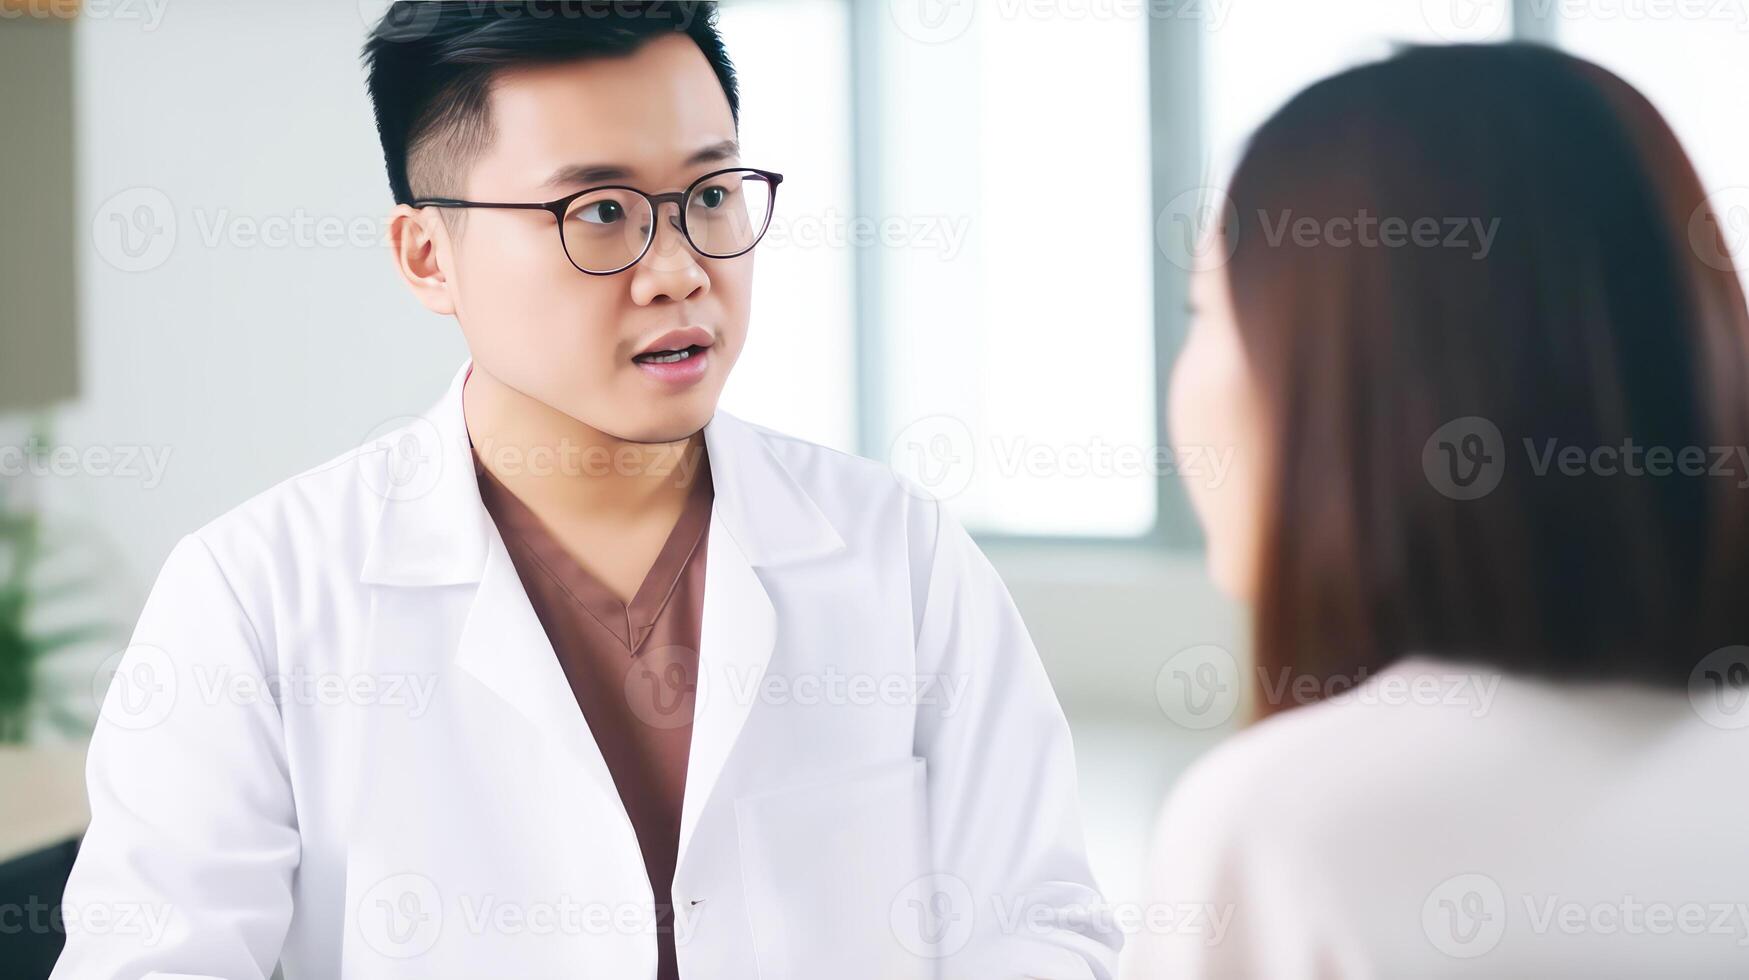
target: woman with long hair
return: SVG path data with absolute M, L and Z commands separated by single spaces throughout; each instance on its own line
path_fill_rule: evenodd
M 1641 94 L 1604 69 L 1550 49 L 1518 44 L 1413 49 L 1313 84 L 1256 132 L 1231 180 L 1223 225 L 1192 281 L 1193 327 L 1173 374 L 1170 428 L 1176 445 L 1234 448 L 1239 462 L 1222 486 L 1190 485 L 1216 583 L 1251 607 L 1255 723 L 1196 762 L 1166 803 L 1150 867 L 1150 903 L 1203 910 L 1131 939 L 1127 968 L 1136 977 L 1745 975 L 1749 959 L 1749 583 L 1749 312 L 1704 190 L 1670 129 Z

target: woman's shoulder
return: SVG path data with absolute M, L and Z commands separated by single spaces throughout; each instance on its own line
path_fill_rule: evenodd
M 1315 832 L 1325 811 L 1352 828 L 1358 800 L 1372 813 L 1388 808 L 1392 799 L 1415 800 L 1417 787 L 1437 788 L 1525 757 L 1525 739 L 1536 739 L 1536 730 L 1553 723 L 1538 702 L 1551 696 L 1546 685 L 1510 677 L 1491 667 L 1410 656 L 1379 670 L 1350 678 L 1288 678 L 1260 684 L 1260 696 L 1275 710 L 1197 758 L 1178 781 L 1168 801 L 1168 817 L 1179 820 L 1210 819 L 1232 833 L 1245 833 L 1253 840 L 1273 826 L 1299 833 Z
M 1560 809 L 1563 797 L 1622 798 L 1679 788 L 1673 783 L 1701 759 L 1721 760 L 1741 750 L 1690 703 L 1687 691 L 1553 681 L 1508 674 L 1490 666 L 1409 656 L 1356 683 L 1325 686 L 1312 701 L 1276 712 L 1232 736 L 1196 760 L 1176 783 L 1161 816 L 1163 831 L 1193 827 L 1200 840 L 1244 840 L 1248 848 L 1273 846 L 1301 855 L 1340 853 L 1343 847 L 1386 847 L 1405 827 L 1497 829 L 1503 834 L 1528 811 Z M 1673 752 L 1690 760 L 1690 766 L 1671 768 Z M 1294 698 L 1284 686 L 1274 696 Z
M 1171 964 L 1181 973 L 1256 975 L 1315 972 L 1315 964 L 1364 962 L 1382 975 L 1405 975 L 1501 945 L 1492 962 L 1530 964 L 1580 955 L 1611 963 L 1607 946 L 1532 926 L 1552 908 L 1587 903 L 1612 913 L 1621 896 L 1678 907 L 1698 896 L 1727 893 L 1749 870 L 1749 857 L 1720 841 L 1740 841 L 1749 788 L 1718 774 L 1738 769 L 1745 728 L 1732 729 L 1687 690 L 1537 679 L 1458 664 L 1407 661 L 1358 686 L 1273 714 L 1205 753 L 1178 781 L 1162 811 L 1149 870 L 1151 897 L 1160 902 L 1208 902 L 1225 913 L 1221 943 L 1199 936 L 1146 938 L 1148 976 L 1168 974 L 1154 964 Z M 1514 928 L 1505 936 L 1457 928 L 1451 909 L 1475 906 Z M 1641 953 L 1704 962 L 1719 945 L 1658 944 L 1647 936 Z
M 1408 741 L 1433 742 L 1406 732 L 1422 722 L 1393 707 L 1391 673 L 1340 691 L 1321 687 L 1315 700 L 1279 711 L 1231 736 L 1203 754 L 1176 780 L 1158 817 L 1144 884 L 1148 905 L 1171 910 L 1175 922 L 1212 924 L 1191 932 L 1182 927 L 1136 937 L 1132 976 L 1182 975 L 1249 976 L 1319 972 L 1307 965 L 1349 949 L 1351 928 L 1329 898 L 1358 872 L 1351 866 L 1377 829 L 1395 822 L 1385 795 L 1405 788 L 1405 781 L 1422 778 L 1433 754 L 1410 747 Z

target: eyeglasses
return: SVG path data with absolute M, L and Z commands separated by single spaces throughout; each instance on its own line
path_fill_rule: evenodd
M 702 175 L 683 191 L 652 195 L 628 186 L 591 187 L 547 203 L 484 203 L 445 198 L 424 198 L 410 202 L 413 207 L 487 208 L 548 211 L 557 219 L 563 250 L 576 269 L 591 275 L 613 275 L 630 268 L 644 257 L 654 240 L 658 207 L 672 201 L 678 208 L 678 229 L 694 251 L 708 258 L 729 259 L 750 251 L 765 234 L 772 216 L 776 190 L 783 178 L 781 174 L 749 168 L 729 168 Z

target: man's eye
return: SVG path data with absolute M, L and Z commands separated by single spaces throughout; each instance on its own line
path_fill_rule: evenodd
M 589 203 L 578 211 L 578 215 L 584 222 L 600 224 L 610 224 L 624 220 L 625 214 L 624 207 L 615 201 L 601 201 Z
M 718 186 L 711 186 L 697 191 L 696 198 L 700 204 L 709 209 L 718 209 L 727 201 L 728 192 L 725 188 Z

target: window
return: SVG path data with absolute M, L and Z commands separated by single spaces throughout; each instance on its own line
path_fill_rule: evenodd
M 878 251 L 877 360 L 884 368 L 874 387 L 876 451 L 942 497 L 973 530 L 1006 534 L 1109 537 L 1143 534 L 1153 525 L 1157 484 L 1144 455 L 1156 445 L 1147 22 L 1141 15 L 1062 15 L 1051 4 L 978 4 L 962 23 L 941 19 L 901 16 L 910 4 L 897 4 L 873 36 L 879 134 L 868 161 L 875 214 L 893 234 Z
M 1550 31 L 1558 46 L 1616 72 L 1648 97 L 1670 123 L 1696 167 L 1724 232 L 1726 251 L 1720 255 L 1714 239 L 1696 241 L 1694 246 L 1704 262 L 1733 262 L 1740 275 L 1749 270 L 1749 130 L 1743 123 L 1743 93 L 1749 86 L 1749 9 L 1740 4 L 1707 1 L 1686 3 L 1559 3 Z M 1696 222 L 1690 235 L 1711 233 Z
M 748 342 L 724 394 L 723 407 L 734 414 L 834 448 L 856 452 L 854 252 L 844 242 L 855 206 L 852 183 L 848 7 L 842 3 L 795 3 L 784 0 L 734 0 L 722 6 L 719 23 L 729 52 L 738 69 L 741 94 L 741 137 L 746 164 L 784 173 L 772 226 L 754 255 L 758 268 Z
M 1509 0 L 1293 0 L 1055 3 L 1032 0 L 787 3 L 782 0 L 727 0 L 722 26 L 743 85 L 743 140 L 750 163 L 787 173 L 771 235 L 761 248 L 751 338 L 724 401 L 730 410 L 810 439 L 890 462 L 936 495 L 981 536 L 1179 540 L 1160 531 L 1188 526 L 1161 443 L 1160 372 L 1178 341 L 1183 270 L 1160 258 L 1156 219 L 1174 195 L 1224 183 L 1248 133 L 1299 88 L 1342 67 L 1388 55 L 1396 43 L 1501 40 L 1512 32 Z
M 1311 83 L 1343 69 L 1389 56 L 1400 44 L 1502 41 L 1511 36 L 1510 9 L 1505 0 L 1327 0 L 1315 4 L 1296 0 L 1250 0 L 1242 3 L 1210 0 L 1202 36 L 1204 135 L 1209 174 L 1223 187 L 1250 133 L 1292 96 Z

